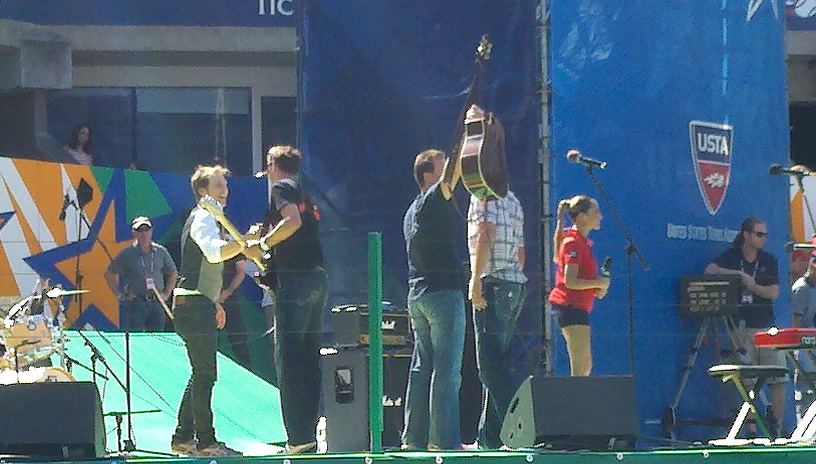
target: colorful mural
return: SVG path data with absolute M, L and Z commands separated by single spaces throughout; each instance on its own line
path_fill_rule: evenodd
M 0 275 L 0 295 L 25 297 L 46 282 L 50 286 L 60 285 L 67 290 L 81 289 L 89 292 L 63 299 L 67 320 L 73 326 L 92 326 L 98 329 L 114 329 L 118 328 L 119 312 L 116 297 L 105 283 L 104 272 L 113 256 L 132 243 L 130 220 L 137 215 L 147 215 L 154 219 L 154 240 L 167 246 L 177 260 L 178 240 L 184 214 L 194 203 L 187 175 L 62 164 L 22 159 L 0 158 Z M 252 197 L 265 198 L 266 184 L 250 178 L 233 177 L 230 182 L 240 207 L 227 211 L 235 224 L 245 228 L 262 217 L 265 202 L 251 201 Z

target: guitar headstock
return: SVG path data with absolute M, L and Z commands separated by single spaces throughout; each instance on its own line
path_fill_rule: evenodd
M 476 50 L 477 62 L 483 62 L 489 60 L 491 52 L 493 45 L 489 40 L 487 34 L 484 34 L 481 38 Z
M 223 207 L 219 201 L 213 197 L 209 195 L 205 195 L 199 200 L 199 204 L 213 214 L 213 212 L 223 213 Z

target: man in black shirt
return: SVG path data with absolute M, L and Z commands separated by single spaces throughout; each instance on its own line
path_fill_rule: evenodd
M 763 250 L 768 234 L 767 225 L 758 218 L 750 217 L 743 221 L 740 232 L 730 247 L 705 268 L 705 274 L 736 275 L 742 279 L 741 304 L 738 310 L 737 318 L 739 323 L 738 338 L 742 343 L 747 356 L 752 364 L 786 366 L 783 352 L 773 349 L 759 349 L 754 346 L 753 337 L 756 332 L 764 331 L 774 325 L 773 301 L 779 296 L 779 282 L 778 263 L 775 257 Z M 785 395 L 784 384 L 787 378 L 781 377 L 766 380 L 770 389 L 772 410 L 779 426 L 782 422 L 785 406 Z
M 446 161 L 444 153 L 438 150 L 426 150 L 416 156 L 414 164 L 414 177 L 420 192 L 406 211 L 403 221 L 403 232 L 406 243 L 409 273 L 408 311 L 411 317 L 415 340 L 405 404 L 405 424 L 402 436 L 402 449 L 462 449 L 460 426 L 459 394 L 465 330 L 464 281 L 462 261 L 457 251 L 462 240 L 455 226 L 458 216 L 450 198 L 461 175 L 461 163 L 458 156 Z
M 271 184 L 272 204 L 264 222 L 270 229 L 261 239 L 261 250 L 272 250 L 277 276 L 275 322 L 275 364 L 280 391 L 283 419 L 288 437 L 285 453 L 289 454 L 316 453 L 316 430 L 320 392 L 320 364 L 321 317 L 328 295 L 322 248 L 319 239 L 319 212 L 316 204 L 296 180 L 300 170 L 302 155 L 296 148 L 289 146 L 274 146 L 267 153 L 267 176 Z

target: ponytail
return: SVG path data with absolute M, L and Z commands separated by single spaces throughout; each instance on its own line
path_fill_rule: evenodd
M 554 252 L 553 261 L 555 264 L 559 264 L 559 260 L 561 249 L 561 244 L 564 235 L 563 216 L 565 209 L 569 207 L 569 200 L 561 200 L 557 207 L 555 231 L 553 238 L 553 248 Z

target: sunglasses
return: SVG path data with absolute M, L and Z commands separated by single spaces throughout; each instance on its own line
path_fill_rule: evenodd
M 767 237 L 768 233 L 769 232 L 765 232 L 759 231 L 760 232 L 754 231 L 751 232 L 758 237 L 762 238 Z

